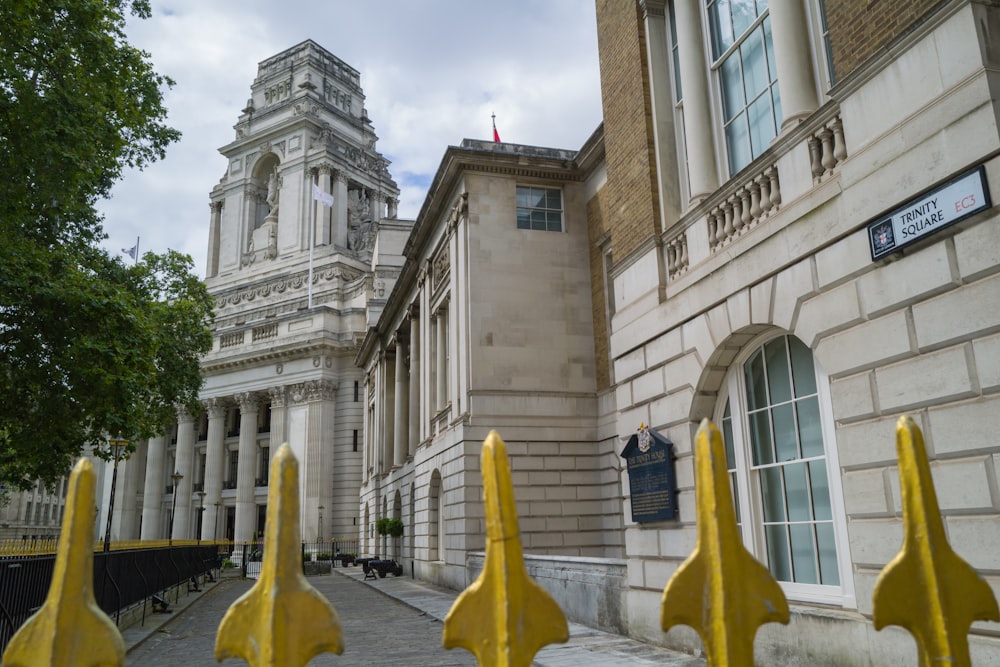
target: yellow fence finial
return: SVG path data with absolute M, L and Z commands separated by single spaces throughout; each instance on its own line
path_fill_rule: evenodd
M 15 634 L 3 655 L 2 664 L 6 667 L 53 667 L 67 665 L 102 665 L 113 666 L 125 664 L 125 647 L 117 627 L 97 605 L 93 591 L 94 512 L 96 495 L 95 475 L 90 461 L 82 457 L 75 466 L 70 476 L 64 516 L 53 576 L 45 603 Z
M 547 644 L 567 641 L 569 633 L 565 616 L 550 595 L 530 578 L 524 566 L 516 506 L 505 444 L 497 433 L 492 431 L 484 443 L 482 451 L 482 470 L 487 539 L 484 567 L 478 578 L 458 597 L 445 619 L 442 642 L 446 649 L 461 647 L 473 653 L 482 667 L 528 667 L 537 651 Z
M 768 570 L 756 560 L 744 547 L 737 527 L 722 437 L 714 424 L 705 418 L 698 429 L 695 446 L 697 539 L 695 550 L 673 575 L 664 590 L 661 607 L 661 627 L 665 632 L 675 625 L 683 624 L 694 628 L 703 639 L 708 666 L 753 667 L 753 640 L 758 627 L 767 622 L 789 623 L 789 609 L 783 592 Z
M 946 665 L 961 667 L 971 665 L 967 636 L 972 622 L 976 620 L 1000 621 L 1000 609 L 990 587 L 971 567 L 952 550 L 946 538 L 921 431 L 910 417 L 902 416 L 897 423 L 896 433 L 904 527 L 903 548 L 880 574 L 873 592 L 873 623 L 877 631 L 888 625 L 898 625 L 907 629 L 916 639 L 921 666 Z
M 280 447 L 271 464 L 263 558 L 260 577 L 253 587 L 231 605 L 219 627 L 215 645 L 215 659 L 220 661 L 230 657 L 241 657 L 252 667 L 297 667 L 306 665 L 313 656 L 326 652 L 343 653 L 344 645 L 338 615 L 327 599 L 308 583 L 303 575 L 300 545 L 300 513 L 298 463 L 287 443 Z

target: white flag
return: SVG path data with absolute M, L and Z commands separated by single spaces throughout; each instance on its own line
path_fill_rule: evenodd
M 122 252 L 130 256 L 133 260 L 136 259 L 138 248 L 138 244 L 129 249 L 123 248 Z
M 325 192 L 317 185 L 313 183 L 313 199 L 320 202 L 328 207 L 333 207 L 334 199 L 333 195 Z

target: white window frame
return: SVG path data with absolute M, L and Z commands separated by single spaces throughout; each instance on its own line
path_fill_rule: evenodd
M 809 348 L 812 353 L 827 471 L 840 586 L 778 581 L 790 601 L 806 602 L 835 605 L 851 609 L 857 608 L 841 478 L 828 376 L 817 361 L 813 349 Z M 758 336 L 748 343 L 730 366 L 716 402 L 715 422 L 721 426 L 726 404 L 734 395 L 739 397 L 739 411 L 735 402 L 731 406 L 737 481 L 742 492 L 738 495 L 733 490 L 741 521 L 740 529 L 745 546 L 759 560 L 767 566 L 768 560 L 762 522 L 763 510 L 755 479 L 751 477 L 749 462 L 751 457 L 746 414 L 747 389 L 745 385 L 744 365 L 765 343 L 783 336 L 795 334 L 779 331 L 769 331 Z
M 515 187 L 515 225 L 519 231 L 546 231 L 550 232 L 561 233 L 566 231 L 565 208 L 565 197 L 562 188 L 542 184 L 524 183 L 518 183 Z M 544 191 L 547 200 L 549 192 L 557 192 L 559 196 L 559 209 L 532 206 L 524 207 L 519 205 L 518 198 L 521 189 L 531 189 Z M 538 229 L 532 226 L 530 222 L 528 227 L 521 226 L 518 218 L 518 214 L 521 210 L 534 211 L 541 211 L 547 214 L 558 210 L 559 220 L 559 229 L 549 229 L 547 219 L 545 229 Z
M 713 103 L 717 120 L 714 127 L 721 158 L 721 166 L 727 180 L 735 177 L 757 158 L 766 153 L 774 139 L 780 132 L 783 116 L 775 118 L 773 103 L 771 107 L 771 114 L 775 124 L 775 134 L 760 151 L 757 155 L 753 155 L 752 127 L 748 118 L 744 119 L 748 133 L 746 138 L 750 152 L 748 161 L 733 171 L 726 134 L 727 125 L 724 100 L 722 64 L 731 58 L 739 58 L 740 49 L 755 31 L 762 30 L 762 24 L 770 19 L 770 10 L 769 6 L 748 25 L 740 35 L 734 35 L 734 42 L 722 51 L 716 59 L 715 55 L 709 3 L 718 4 L 721 0 L 701 0 L 701 8 L 706 54 L 710 75 L 710 85 L 713 92 Z M 781 99 L 781 87 L 777 72 L 774 72 L 774 82 L 766 85 L 767 91 L 758 95 L 757 99 L 764 95 L 769 95 L 772 87 L 777 89 L 779 100 Z M 749 116 L 751 105 L 746 100 L 743 109 L 739 114 Z M 741 63 L 740 68 L 740 84 L 745 86 L 746 76 Z M 766 44 L 762 42 L 765 65 L 769 67 Z

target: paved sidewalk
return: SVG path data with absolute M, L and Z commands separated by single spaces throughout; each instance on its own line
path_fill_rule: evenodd
M 309 663 L 314 666 L 399 665 L 424 666 L 477 665 L 474 656 L 463 649 L 445 650 L 441 647 L 442 623 L 457 596 L 456 592 L 420 582 L 406 577 L 364 580 L 361 567 L 334 568 L 332 575 L 309 577 L 309 582 L 328 598 L 338 612 L 345 639 L 344 655 L 323 654 Z M 124 635 L 128 649 L 127 665 L 167 667 L 190 667 L 216 664 L 213 657 L 215 634 L 223 615 L 233 601 L 252 586 L 254 581 L 226 578 L 200 593 L 181 599 L 178 610 L 154 627 L 147 622 L 146 628 L 125 630 Z M 700 667 L 705 664 L 703 660 L 576 624 L 570 623 L 570 640 L 566 644 L 549 646 L 539 651 L 533 664 L 537 667 L 596 667 L 669 666 Z M 242 664 L 237 660 L 229 660 L 222 664 Z

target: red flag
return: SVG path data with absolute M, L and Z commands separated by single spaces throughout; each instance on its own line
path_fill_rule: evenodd
M 495 120 L 495 114 L 492 114 L 493 124 L 493 138 L 494 142 L 500 143 L 501 141 L 496 127 Z

